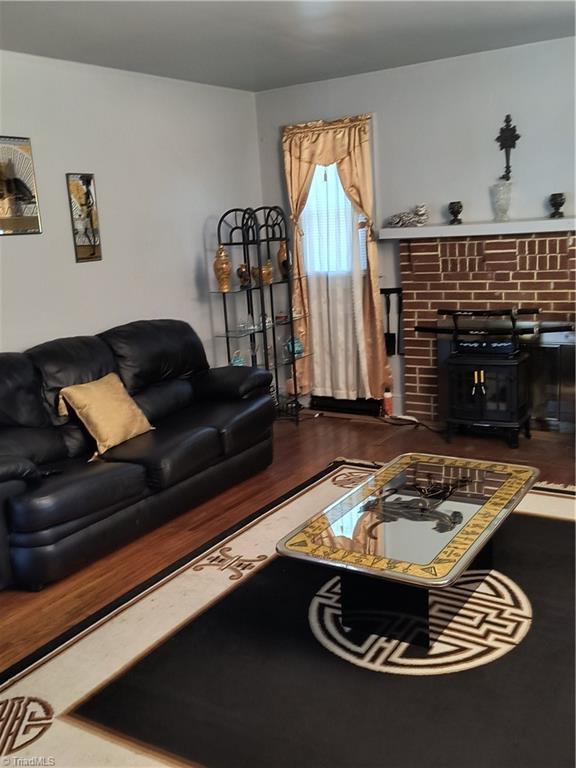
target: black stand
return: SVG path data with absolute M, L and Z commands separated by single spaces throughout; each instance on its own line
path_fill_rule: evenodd
M 254 209 L 231 208 L 219 219 L 217 233 L 219 246 L 229 249 L 235 270 L 243 268 L 243 277 L 236 271 L 240 281 L 227 292 L 213 291 L 222 297 L 225 331 L 216 338 L 225 338 L 229 365 L 233 357 L 233 347 L 242 343 L 242 339 L 249 340 L 251 365 L 267 368 L 273 375 L 273 393 L 278 418 L 287 418 L 299 422 L 300 409 L 297 362 L 301 356 L 296 348 L 296 325 L 298 318 L 293 315 L 293 279 L 303 280 L 305 276 L 294 278 L 289 248 L 288 223 L 283 210 L 278 206 L 261 206 Z M 239 323 L 233 303 L 240 296 L 245 299 L 247 315 L 258 323 L 250 328 L 233 327 Z M 277 275 L 269 282 L 264 282 L 263 269 L 267 264 Z M 280 275 L 272 265 L 272 259 L 278 260 L 281 247 L 285 258 L 278 265 Z M 280 299 L 285 316 L 283 320 L 277 316 L 275 304 Z M 293 387 L 289 391 L 287 379 L 292 379 Z M 277 291 L 284 291 L 284 297 L 278 295 Z M 279 340 L 283 335 L 284 343 Z
M 452 596 L 450 612 L 445 605 L 441 616 L 435 616 L 435 627 L 433 633 L 430 625 L 429 606 L 429 592 L 427 588 L 414 586 L 386 579 L 343 570 L 340 577 L 341 589 L 341 610 L 342 624 L 356 634 L 367 635 L 374 634 L 400 640 L 421 648 L 428 650 L 432 642 L 443 630 L 462 607 L 467 598 Z M 493 565 L 493 545 L 490 539 L 469 566 L 470 570 L 491 570 Z
M 476 556 L 468 568 L 468 570 L 491 570 L 493 567 L 493 542 L 491 538 L 488 541 Z
M 376 634 L 401 640 L 428 649 L 430 645 L 429 620 L 429 595 L 427 589 L 352 572 L 341 572 L 341 589 L 342 622 L 345 627 L 366 634 Z

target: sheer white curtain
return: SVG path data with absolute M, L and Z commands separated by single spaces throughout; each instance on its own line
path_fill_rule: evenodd
M 311 344 L 312 348 L 313 394 L 341 399 L 355 399 L 359 397 L 370 397 L 368 378 L 362 305 L 363 275 L 366 268 L 366 230 L 358 227 L 361 217 L 356 213 L 341 184 L 335 164 L 316 167 L 307 201 L 300 220 L 303 235 L 302 239 L 304 263 L 308 280 Z

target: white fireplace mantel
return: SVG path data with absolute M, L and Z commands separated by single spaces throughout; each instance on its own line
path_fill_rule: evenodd
M 402 240 L 448 238 L 458 238 L 478 236 L 490 236 L 574 231 L 576 227 L 576 217 L 554 219 L 546 218 L 509 221 L 505 222 L 488 222 L 466 223 L 458 225 L 435 224 L 418 227 L 387 227 L 379 230 L 378 240 Z

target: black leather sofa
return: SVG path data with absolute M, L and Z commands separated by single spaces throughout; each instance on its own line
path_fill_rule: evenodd
M 176 319 L 133 322 L 90 337 L 85 336 L 48 341 L 23 353 L 0 353 L 0 589 L 10 585 L 35 590 L 68 574 L 264 468 L 272 461 L 272 424 L 275 412 L 269 390 L 272 376 L 264 369 L 244 367 L 209 368 L 202 342 L 190 326 Z M 60 388 L 97 379 L 116 371 L 155 429 L 115 447 L 93 462 L 88 461 L 95 451 L 94 441 L 74 415 L 61 418 L 57 408 Z

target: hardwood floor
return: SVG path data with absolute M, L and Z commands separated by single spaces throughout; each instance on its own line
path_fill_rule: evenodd
M 490 437 L 455 436 L 449 446 L 440 435 L 410 426 L 394 427 L 382 423 L 341 418 L 307 416 L 299 426 L 285 422 L 275 424 L 275 460 L 267 470 L 218 496 L 60 582 L 36 593 L 7 590 L 0 593 L 0 669 L 5 669 L 92 613 L 245 517 L 318 472 L 336 457 L 386 461 L 401 453 L 415 450 L 491 460 L 506 460 L 538 467 L 543 481 L 564 484 L 574 484 L 574 455 L 573 436 L 548 433 L 535 433 L 531 441 L 521 438 L 519 450 L 510 450 L 504 441 Z

